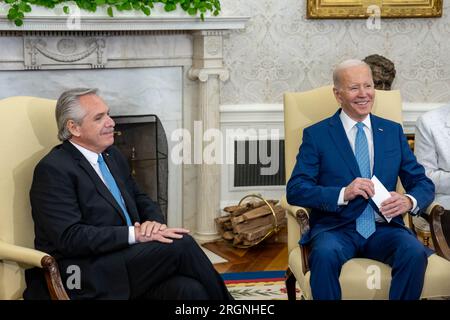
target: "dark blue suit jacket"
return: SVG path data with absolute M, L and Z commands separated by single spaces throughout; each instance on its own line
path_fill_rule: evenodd
M 35 224 L 35 248 L 54 256 L 58 263 L 63 284 L 67 284 L 67 278 L 71 275 L 67 271 L 69 266 L 77 265 L 81 271 L 81 290 L 70 290 L 66 287 L 67 294 L 73 299 L 128 299 L 130 290 L 124 251 L 128 249 L 128 227 L 122 210 L 96 172 L 84 156 L 70 142 L 66 141 L 51 150 L 36 166 L 30 193 L 33 219 Z M 141 191 L 130 174 L 127 161 L 114 145 L 103 151 L 103 156 L 118 185 L 127 207 L 128 212 L 133 223 L 154 220 L 165 223 L 159 206 Z M 27 288 L 24 294 L 25 299 L 38 299 L 45 297 L 46 289 L 45 280 L 40 269 L 28 269 L 26 273 Z
M 338 198 L 341 188 L 347 186 L 356 178 L 361 176 L 357 162 L 340 119 L 341 108 L 333 116 L 305 129 L 303 135 L 303 139 L 291 177 L 287 185 L 287 201 L 292 205 L 307 207 L 312 209 L 310 217 L 310 231 L 302 236 L 301 244 L 306 244 L 318 233 L 338 227 L 353 221 L 359 216 L 369 201 L 361 197 L 357 197 L 344 206 L 337 206 Z M 426 177 L 424 169 L 417 161 L 408 144 L 400 124 L 370 114 L 374 145 L 374 164 L 373 173 L 389 191 L 395 191 L 398 176 L 400 178 L 406 192 L 415 198 L 420 209 L 425 209 L 434 200 L 434 185 L 430 179 Z M 397 216 L 390 223 L 401 227 L 405 227 L 401 216 Z M 370 204 L 377 210 L 375 204 Z

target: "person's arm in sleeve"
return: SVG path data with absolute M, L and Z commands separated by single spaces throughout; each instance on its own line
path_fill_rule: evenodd
M 35 170 L 30 196 L 35 223 L 40 228 L 45 228 L 46 233 L 56 247 L 59 253 L 67 257 L 97 255 L 128 247 L 128 226 L 96 226 L 86 224 L 81 213 L 76 192 L 76 184 L 71 178 L 68 173 L 60 169 L 58 165 L 46 163 L 39 163 Z
M 450 172 L 442 170 L 438 165 L 438 161 L 439 155 L 436 148 L 436 144 L 432 132 L 430 123 L 422 117 L 416 121 L 415 142 L 415 154 L 419 163 L 420 163 L 424 166 L 426 174 L 433 182 L 435 184 L 436 192 L 444 194 L 450 194 Z
M 426 176 L 424 168 L 417 160 L 410 148 L 407 142 L 407 140 L 400 125 L 398 125 L 398 134 L 401 148 L 402 160 L 400 165 L 399 176 L 406 193 L 414 198 L 417 202 L 417 207 L 416 211 L 424 209 L 432 202 L 434 198 L 435 188 L 433 182 Z
M 334 212 L 339 211 L 338 200 L 342 187 L 334 187 L 317 185 L 320 167 L 320 155 L 316 143 L 308 130 L 304 130 L 303 140 L 298 153 L 296 163 L 292 175 L 287 184 L 287 200 L 289 204 L 293 205 L 319 209 L 325 211 Z

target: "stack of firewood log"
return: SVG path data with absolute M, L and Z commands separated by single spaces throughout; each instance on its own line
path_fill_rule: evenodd
M 233 245 L 246 246 L 251 246 L 260 242 L 275 227 L 274 216 L 268 205 L 263 201 L 257 201 L 249 202 L 239 205 L 229 206 L 224 208 L 225 215 L 219 217 L 215 219 L 219 232 L 224 239 L 233 241 Z M 275 204 L 279 201 L 271 200 L 267 200 L 275 212 L 278 228 L 286 226 L 286 221 L 285 210 L 280 206 Z

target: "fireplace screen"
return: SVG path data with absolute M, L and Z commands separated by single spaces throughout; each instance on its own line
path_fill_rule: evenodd
M 154 115 L 139 115 L 137 116 L 117 116 L 113 117 L 116 124 L 115 129 L 115 144 L 129 161 L 131 173 L 141 190 L 149 195 L 153 201 L 157 201 L 167 222 L 168 184 L 168 150 L 167 139 L 164 130 L 158 117 Z

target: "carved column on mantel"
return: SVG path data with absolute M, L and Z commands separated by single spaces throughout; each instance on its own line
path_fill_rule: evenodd
M 198 31 L 193 33 L 194 47 L 192 67 L 189 72 L 189 77 L 193 80 L 199 80 L 199 93 L 198 97 L 199 111 L 198 119 L 201 119 L 201 135 L 209 129 L 219 129 L 220 81 L 226 81 L 229 77 L 229 72 L 223 65 L 223 37 L 226 31 L 219 31 L 209 30 L 207 31 Z M 215 225 L 214 219 L 219 215 L 220 189 L 220 163 L 209 164 L 202 158 L 202 162 L 199 166 L 198 171 L 197 209 L 196 230 L 194 237 L 199 241 L 202 242 L 210 241 L 219 238 Z M 202 153 L 206 145 L 212 142 L 203 142 Z M 199 137 L 195 137 L 193 141 L 199 141 Z M 199 132 L 194 132 L 194 134 L 199 134 Z M 220 143 L 216 146 L 221 147 Z

